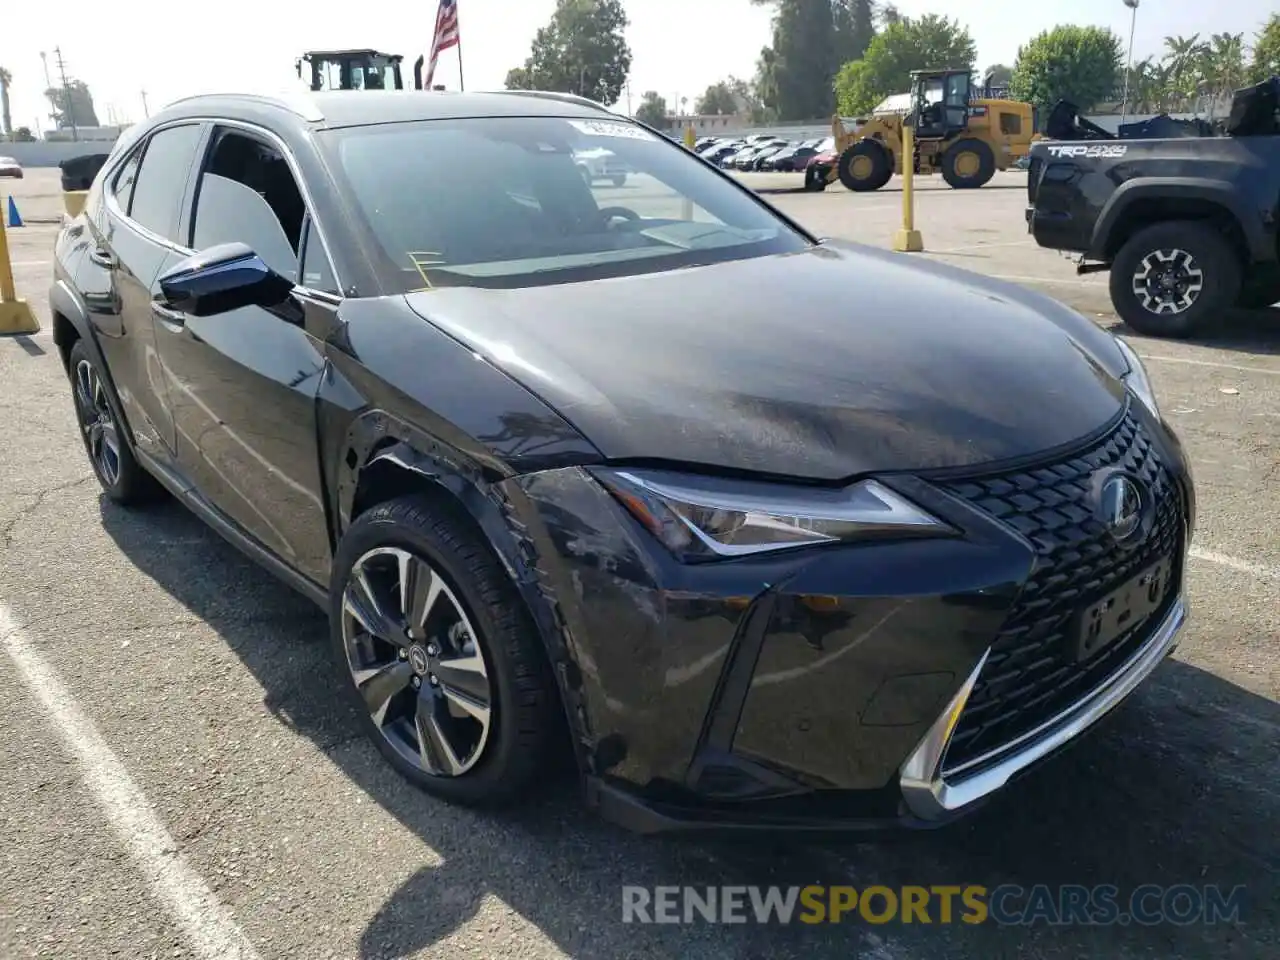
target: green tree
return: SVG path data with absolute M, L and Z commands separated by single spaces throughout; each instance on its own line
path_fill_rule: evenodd
M 741 106 L 730 81 L 720 81 L 709 86 L 695 102 L 695 113 L 705 115 L 731 115 L 740 112 Z
M 777 119 L 778 88 L 777 81 L 777 58 L 774 49 L 768 45 L 761 49 L 756 66 L 756 72 L 752 85 L 752 89 L 759 103 L 759 112 L 771 122 Z M 760 122 L 757 118 L 753 116 L 753 122 Z
M 879 19 L 882 27 L 887 27 L 891 25 L 901 23 L 905 18 L 893 3 L 886 3 L 880 8 L 879 15 Z
M 29 127 L 21 126 L 12 132 L 14 142 L 35 142 L 36 138 Z
M 1183 108 L 1193 105 L 1203 81 L 1207 54 L 1209 50 L 1208 44 L 1202 41 L 1198 33 L 1188 37 L 1180 36 L 1166 36 L 1164 40 L 1166 51 L 1163 58 L 1166 86 L 1164 98 L 1171 108 Z
M 1244 85 L 1247 75 L 1244 48 L 1243 33 L 1224 33 L 1212 35 L 1207 44 L 1202 63 L 1203 82 L 1209 95 L 1217 97 L 1230 93 Z
M 774 6 L 772 48 L 773 55 L 769 88 L 773 98 L 764 101 L 783 120 L 801 120 L 830 115 L 833 106 L 832 81 L 836 66 L 835 23 L 830 0 L 751 0 L 756 4 Z
M 66 88 L 50 88 L 45 92 L 52 105 L 56 123 L 59 128 L 78 127 L 91 127 L 99 125 L 91 93 L 86 83 L 80 80 L 70 80 Z M 70 108 L 68 108 L 68 92 L 70 96 Z
M 871 0 L 832 0 L 832 10 L 834 34 L 835 62 L 837 68 L 845 63 L 862 58 L 876 34 L 875 21 L 876 4 Z
M 845 64 L 838 73 L 835 83 L 838 111 L 845 116 L 865 115 L 888 95 L 909 91 L 911 71 L 936 68 L 975 69 L 976 47 L 967 29 L 949 18 L 928 13 L 919 19 L 903 18 L 886 26 L 871 43 L 863 59 Z
M 1273 14 L 1258 33 L 1253 46 L 1252 60 L 1249 70 L 1249 82 L 1258 83 L 1280 74 L 1280 14 Z
M 636 119 L 658 130 L 665 130 L 669 125 L 669 117 L 667 104 L 664 97 L 655 91 L 647 91 L 642 95 L 640 104 L 635 113 Z
M 548 26 L 538 29 L 532 42 L 530 54 L 523 66 L 512 69 L 506 77 L 507 89 L 533 89 L 574 93 L 611 106 L 619 100 L 631 67 L 632 54 L 623 34 L 629 23 L 620 0 L 557 0 L 556 7 Z
M 1109 98 L 1121 80 L 1123 55 L 1119 38 L 1108 29 L 1092 26 L 1061 25 L 1041 33 L 1019 49 L 1010 85 L 1011 96 L 1044 108 L 1063 98 L 1085 110 Z

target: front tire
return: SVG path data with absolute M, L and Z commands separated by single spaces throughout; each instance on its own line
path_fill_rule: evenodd
M 77 422 L 88 457 L 101 487 L 109 499 L 123 506 L 131 506 L 150 502 L 163 497 L 163 488 L 138 462 L 134 455 L 113 389 L 82 340 L 76 340 L 69 353 L 68 368 Z
M 611 179 L 612 185 L 619 188 L 625 185 L 627 180 L 627 174 L 616 174 Z
M 842 152 L 837 162 L 837 174 L 842 184 L 848 189 L 855 192 L 864 192 L 878 190 L 888 182 L 893 172 L 892 162 L 887 149 L 874 139 L 862 139 Z
M 499 806 L 525 795 L 546 766 L 562 728 L 557 722 L 558 696 L 538 633 L 517 591 L 489 547 L 461 516 L 431 498 L 410 495 L 372 507 L 353 523 L 338 547 L 330 596 L 331 637 L 348 693 L 367 734 L 390 764 L 417 787 L 444 800 L 471 806 Z
M 1238 301 L 1241 287 L 1241 266 L 1236 254 L 1218 232 L 1196 221 L 1172 221 L 1148 226 L 1132 236 L 1115 255 L 1110 274 L 1110 297 L 1119 316 L 1131 329 L 1150 336 L 1184 338 L 1200 331 Z

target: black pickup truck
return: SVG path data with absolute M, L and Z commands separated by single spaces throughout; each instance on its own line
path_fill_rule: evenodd
M 1147 140 L 1116 139 L 1088 122 L 1051 123 L 1050 139 L 1033 144 L 1028 179 L 1027 225 L 1039 246 L 1078 254 L 1077 272 L 1110 271 L 1110 294 L 1117 313 L 1134 330 L 1155 336 L 1186 337 L 1203 330 L 1231 307 L 1263 307 L 1280 300 L 1280 76 L 1236 93 L 1226 135 Z

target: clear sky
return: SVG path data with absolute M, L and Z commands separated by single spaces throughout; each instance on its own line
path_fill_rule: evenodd
M 404 55 L 408 65 L 429 47 L 435 12 L 435 0 L 374 0 L 364 3 L 307 0 L 292 5 L 270 0 L 226 0 L 198 4 L 165 0 L 0 0 L 0 63 L 13 73 L 12 109 L 15 126 L 47 124 L 41 51 L 46 51 L 55 80 L 53 47 L 60 45 L 70 75 L 89 82 L 102 123 L 112 117 L 141 120 L 143 88 L 152 110 L 174 99 L 196 93 L 231 89 L 282 90 L 299 85 L 293 65 L 300 52 L 327 47 L 372 47 Z M 656 89 L 668 99 L 696 97 L 707 85 L 730 74 L 751 77 L 760 48 L 769 42 L 769 11 L 742 0 L 624 0 L 631 22 L 628 35 L 634 58 L 631 80 L 633 105 L 646 89 Z M 1111 26 L 1127 43 L 1130 11 L 1118 0 L 982 0 L 958 6 L 979 48 L 979 69 L 995 62 L 1013 63 L 1018 45 L 1041 30 L 1063 22 Z M 468 89 L 500 89 L 508 68 L 522 63 L 534 31 L 547 21 L 555 0 L 459 0 L 464 75 Z M 1249 40 L 1278 0 L 1143 0 L 1137 14 L 1134 59 L 1159 52 L 1164 35 L 1245 31 Z M 897 7 L 908 16 L 940 11 L 956 17 L 956 5 L 948 0 L 898 0 Z M 436 80 L 457 87 L 457 60 L 451 50 L 443 57 Z

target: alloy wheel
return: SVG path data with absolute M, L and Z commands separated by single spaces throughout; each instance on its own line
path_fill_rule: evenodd
M 379 547 L 362 555 L 349 572 L 343 598 L 342 634 L 350 673 L 379 732 L 400 756 L 426 773 L 438 777 L 458 777 L 470 771 L 482 757 L 489 734 L 494 694 L 479 638 L 459 601 L 441 576 L 425 559 L 400 548 Z
M 1194 257 L 1183 249 L 1157 249 L 1144 256 L 1135 269 L 1132 279 L 1132 291 L 1138 301 L 1148 312 L 1158 315 L 1178 315 L 1191 308 L 1199 297 L 1204 285 L 1203 271 Z
M 91 460 L 103 483 L 108 487 L 115 485 L 120 473 L 120 446 L 119 433 L 101 379 L 92 363 L 82 359 L 76 366 L 74 380 L 74 396 L 78 419 L 88 447 Z

